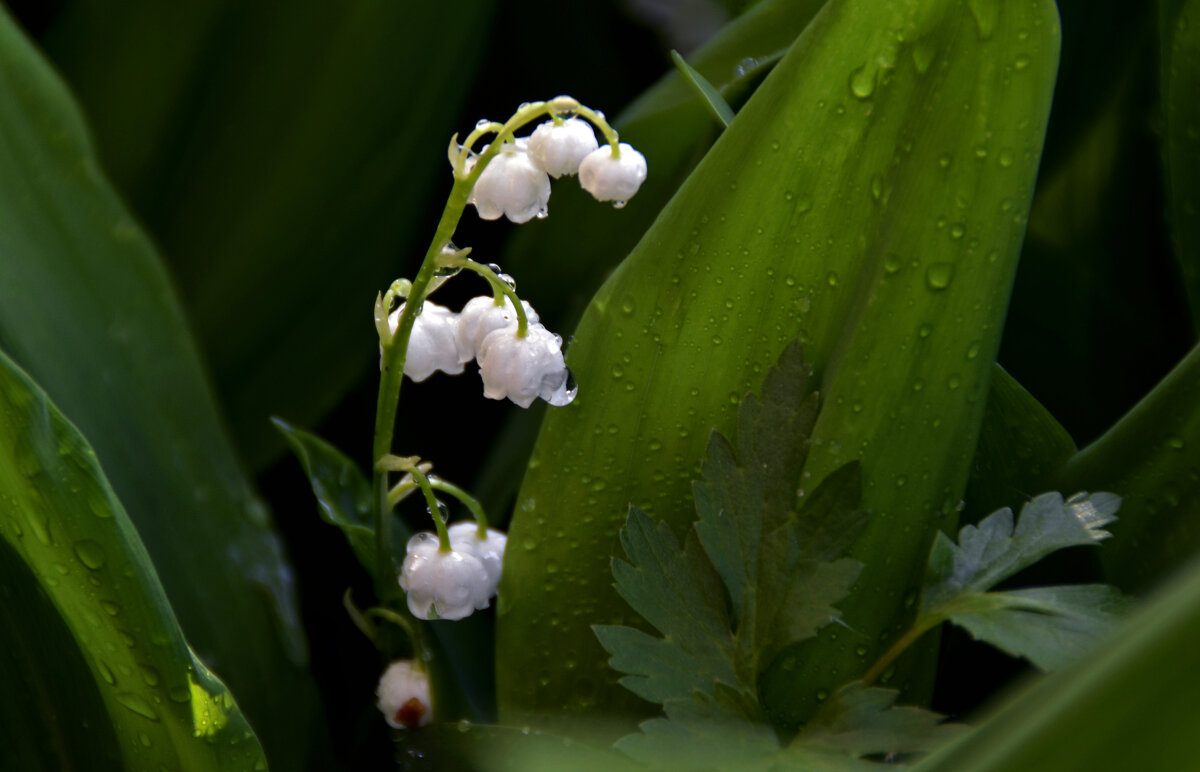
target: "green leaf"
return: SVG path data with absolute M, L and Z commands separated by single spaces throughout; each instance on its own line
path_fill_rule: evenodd
M 727 127 L 734 117 L 734 112 L 719 92 L 676 51 L 672 50 L 671 57 L 673 62 L 685 81 L 696 90 L 713 116 L 723 127 Z
M 933 533 L 953 521 L 965 487 L 1023 229 L 1052 89 L 1059 34 L 1052 6 L 1031 1 L 964 4 L 942 0 L 913 5 L 885 0 L 834 0 L 825 6 L 726 129 L 624 263 L 608 278 L 579 325 L 568 358 L 581 388 L 572 406 L 548 412 L 518 499 L 510 536 L 531 549 L 509 557 L 502 592 L 507 598 L 498 620 L 498 691 L 502 716 L 527 721 L 543 712 L 590 713 L 596 703 L 634 714 L 640 709 L 604 687 L 603 650 L 590 641 L 590 623 L 623 624 L 629 616 L 604 580 L 623 514 L 632 501 L 680 534 L 693 518 L 686 481 L 694 479 L 704 440 L 697 426 L 732 434 L 735 403 L 794 337 L 803 339 L 824 399 L 804 477 L 786 482 L 807 489 L 861 455 L 866 507 L 876 513 L 851 555 L 866 564 L 853 595 L 839 607 L 861 635 L 818 639 L 788 670 L 788 651 L 764 678 L 766 706 L 794 727 L 817 708 L 815 694 L 861 673 L 863 640 L 870 651 L 886 645 L 887 632 L 905 628 L 913 609 L 895 601 L 920 583 Z M 551 667 L 545 686 L 515 676 L 546 665 L 553 650 L 579 652 L 574 669 Z M 919 693 L 929 686 L 932 670 L 901 679 Z M 557 581 L 545 582 L 545 566 L 559 568 Z M 590 609 L 587 623 L 570 615 L 579 607 Z M 1008 72 L 1019 54 L 1029 65 Z
M 291 426 L 280 418 L 273 418 L 272 422 L 282 434 L 302 465 L 316 496 L 321 519 L 341 530 L 363 568 L 373 577 L 375 569 L 374 525 L 372 521 L 370 485 L 356 465 L 340 451 L 317 436 Z M 411 533 L 400 521 L 394 521 L 393 531 L 402 550 Z
M 846 685 L 829 697 L 792 743 L 792 748 L 832 749 L 857 757 L 898 753 L 928 752 L 946 743 L 966 728 L 962 725 L 944 724 L 945 716 L 918 707 L 894 705 L 899 695 L 899 691 L 874 687 L 866 687 L 856 680 Z
M 942 605 L 942 613 L 977 639 L 985 641 L 1015 657 L 1024 657 L 1042 670 L 1053 671 L 1082 658 L 1098 640 L 1116 628 L 1129 600 L 1112 587 L 1105 585 L 1069 585 L 972 594 Z
M 916 766 L 920 772 L 1014 772 L 1037 769 L 1129 770 L 1149 767 L 1157 769 L 1189 769 L 1195 764 L 1195 696 L 1200 687 L 1200 583 L 1200 564 L 1192 562 L 1124 621 L 1117 633 L 1109 637 L 1089 657 L 1041 679 L 996 706 L 990 716 L 965 737 Z
M 948 620 L 967 629 L 977 639 L 984 640 L 1013 655 L 1026 658 L 1044 670 L 1056 669 L 1079 658 L 1115 626 L 1127 600 L 1116 590 L 1104 585 L 1069 585 L 987 593 L 994 586 L 1055 551 L 1068 547 L 1095 544 L 1111 535 L 1100 529 L 1114 520 L 1121 499 L 1110 493 L 1078 494 L 1065 501 L 1059 493 L 1046 493 L 1032 499 L 1023 509 L 1014 529 L 1012 510 L 1004 508 L 983 519 L 978 526 L 969 525 L 960 530 L 958 545 L 940 532 L 930 553 L 926 587 L 912 634 L 918 634 Z
M 267 420 L 272 413 L 286 415 L 301 425 L 314 425 L 367 370 L 375 354 L 370 306 L 375 292 L 400 274 L 396 255 L 423 253 L 432 191 L 451 181 L 443 151 L 485 50 L 494 5 L 475 0 L 454 5 L 297 0 L 286 7 L 212 0 L 176 8 L 145 0 L 118 3 L 82 0 L 67 4 L 46 35 L 45 46 L 95 121 L 96 138 L 106 167 L 170 262 L 237 440 L 253 467 L 260 468 L 284 447 Z
M 1200 193 L 1200 100 L 1195 99 L 1200 90 L 1200 0 L 1158 0 L 1162 129 L 1162 161 L 1165 179 L 1167 220 L 1170 226 L 1175 258 L 1179 265 L 1192 314 L 1193 328 L 1200 333 Z
M 1056 487 L 1048 481 L 1075 453 L 1077 449 L 1070 435 L 1038 401 L 1000 366 L 995 365 L 978 443 L 972 463 L 971 473 L 964 499 L 963 521 L 973 523 L 1002 506 L 1015 507 L 1027 500 L 1034 491 Z
M 0 488 L 4 493 L 6 516 L 0 524 L 5 544 L 0 547 L 0 584 L 28 597 L 31 585 L 44 592 L 62 623 L 38 643 L 38 653 L 24 652 L 34 682 L 45 682 L 39 671 L 54 670 L 62 657 L 83 681 L 20 700 L 45 723 L 74 725 L 94 723 L 102 737 L 111 734 L 125 769 L 180 768 L 203 770 L 265 768 L 264 752 L 226 687 L 191 652 L 142 543 L 86 440 L 24 372 L 0 351 Z M 46 624 L 48 607 L 16 607 L 6 598 L 4 614 L 17 623 L 17 635 L 34 633 L 20 628 L 26 618 Z M 6 723 L 2 744 L 5 755 L 21 756 L 21 747 L 39 738 L 14 733 Z M 59 760 L 74 757 L 78 748 L 62 747 Z M 86 663 L 86 676 L 77 667 L 80 656 Z M 78 763 L 90 767 L 98 759 L 84 758 Z M 25 758 L 42 752 L 34 747 Z M 92 695 L 99 689 L 99 706 Z
M 58 78 L 14 25 L 6 11 L 0 10 L 0 289 L 0 346 L 27 371 L 91 441 L 99 459 L 152 558 L 186 636 L 199 653 L 235 690 L 276 765 L 300 769 L 307 758 L 320 765 L 322 741 L 314 683 L 303 668 L 305 652 L 291 570 L 269 516 L 242 471 L 227 438 L 170 281 L 152 247 L 97 169 L 95 154 L 76 106 Z
M 397 755 L 398 759 L 421 759 L 434 764 L 435 768 L 483 772 L 518 770 L 525 772 L 621 772 L 645 769 L 598 742 L 584 743 L 551 733 L 523 728 L 476 724 L 460 722 L 453 724 L 436 724 L 424 727 L 420 731 L 399 733 Z
M 1107 580 L 1132 593 L 1146 590 L 1190 559 L 1200 548 L 1200 414 L 1200 346 L 1196 347 L 1147 395 L 1102 436 L 1071 458 L 1054 479 L 1054 484 L 1069 490 L 1106 488 L 1122 495 L 1122 538 L 1113 541 L 1099 554 Z
M 1004 508 L 990 515 L 978 524 L 962 527 L 957 545 L 940 532 L 929 558 L 929 571 L 922 601 L 923 609 L 932 608 L 961 593 L 983 592 L 1055 551 L 1071 546 L 1092 545 L 1112 535 L 1102 527 L 1116 520 L 1115 514 L 1121 504 L 1121 498 L 1110 493 L 1078 494 L 1066 500 L 1059 493 L 1051 492 L 1036 496 L 1023 507 L 1015 526 L 1012 510 Z

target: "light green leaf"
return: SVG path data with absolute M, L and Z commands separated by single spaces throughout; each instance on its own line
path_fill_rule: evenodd
M 1121 536 L 1100 552 L 1106 579 L 1129 592 L 1145 591 L 1191 558 L 1200 546 L 1200 401 L 1200 346 L 1194 348 L 1161 382 L 1105 434 L 1071 458 L 1054 479 L 1054 484 L 1071 490 L 1089 487 L 1117 491 L 1123 498 Z
M 713 116 L 723 127 L 727 127 L 734 117 L 734 112 L 726 101 L 707 79 L 688 64 L 678 52 L 673 50 L 671 56 L 673 62 L 685 81 L 696 90 Z
M 265 769 L 264 751 L 225 686 L 191 652 L 138 534 L 105 478 L 93 449 L 41 390 L 0 351 L 0 489 L 4 494 L 0 584 L 28 597 L 30 581 L 45 594 L 62 623 L 38 643 L 38 653 L 24 652 L 34 682 L 46 681 L 37 671 L 55 670 L 61 657 L 84 682 L 33 695 L 7 691 L 6 700 L 20 702 L 44 723 L 71 726 L 95 721 L 98 737 L 112 735 L 124 769 L 170 768 L 204 770 Z M 0 744 L 4 756 L 22 758 L 22 747 L 41 738 L 15 734 L 7 723 Z M 4 614 L 19 623 L 27 618 L 46 625 L 48 608 L 17 608 L 6 597 Z M 58 761 L 74 757 L 81 749 L 63 746 Z M 101 759 L 82 758 L 77 762 L 89 768 Z M 111 743 L 101 741 L 101 758 L 111 752 Z M 15 628 L 16 636 L 32 635 L 36 629 Z M 45 751 L 35 748 L 26 750 L 26 759 Z M 86 664 L 86 676 L 77 665 L 80 655 Z M 102 711 L 93 696 L 98 688 Z
M 856 757 L 897 753 L 927 752 L 946 743 L 966 728 L 962 725 L 944 724 L 945 716 L 918 707 L 894 705 L 900 693 L 895 690 L 864 686 L 856 680 L 839 689 L 826 700 L 811 720 L 792 742 L 791 748 L 831 749 Z
M 866 507 L 877 513 L 851 555 L 866 564 L 856 593 L 839 606 L 860 634 L 818 641 L 787 670 L 787 652 L 763 680 L 766 705 L 788 725 L 800 724 L 815 707 L 817 690 L 855 677 L 887 631 L 903 628 L 913 610 L 896 603 L 896 592 L 919 585 L 934 531 L 952 521 L 965 486 L 1024 225 L 1052 89 L 1059 35 L 1053 8 L 1039 1 L 908 4 L 887 0 L 835 0 L 825 5 L 679 190 L 625 262 L 609 277 L 580 323 L 568 357 L 581 389 L 573 405 L 548 413 L 520 493 L 510 535 L 531 548 L 509 558 L 497 631 L 501 715 L 527 720 L 543 712 L 588 713 L 596 703 L 635 713 L 638 707 L 603 689 L 603 653 L 568 609 L 589 608 L 591 623 L 623 623 L 628 614 L 606 584 L 607 558 L 629 501 L 681 533 L 692 517 L 686 481 L 695 478 L 707 426 L 731 434 L 734 404 L 793 338 L 803 339 L 825 400 L 804 480 L 789 481 L 807 489 L 861 454 Z M 545 664 L 554 649 L 579 652 L 576 668 L 551 670 L 548 687 L 514 676 Z M 906 680 L 919 692 L 929 684 L 928 672 Z M 545 565 L 561 571 L 554 584 L 544 582 Z
M 964 526 L 959 533 L 958 545 L 939 532 L 929 560 L 929 571 L 922 601 L 922 609 L 930 609 L 961 593 L 983 592 L 1055 551 L 1071 546 L 1092 545 L 1112 535 L 1102 527 L 1116 520 L 1115 514 L 1121 504 L 1121 498 L 1110 493 L 1078 494 L 1066 500 L 1059 493 L 1051 492 L 1036 496 L 1023 507 L 1015 526 L 1012 511 L 1004 507 L 977 524 Z
M 397 256 L 423 253 L 432 190 L 450 179 L 443 152 L 483 54 L 494 6 L 477 0 L 447 6 L 435 3 L 293 1 L 282 14 L 279 6 L 222 0 L 165 5 L 154 0 L 83 0 L 67 4 L 46 35 L 45 46 L 93 119 L 104 164 L 170 262 L 238 444 L 258 469 L 285 447 L 267 420 L 276 413 L 312 426 L 367 370 L 376 352 L 372 339 L 371 304 L 376 288 L 386 287 L 404 268 Z
M 151 555 L 181 626 L 201 657 L 235 689 L 275 763 L 300 769 L 306 758 L 320 764 L 321 732 L 314 683 L 303 668 L 306 647 L 300 628 L 291 570 L 268 514 L 243 473 L 227 438 L 170 282 L 151 245 L 98 170 L 94 151 L 77 108 L 55 74 L 0 8 L 0 346 L 29 373 L 91 441 L 111 483 Z
M 923 772 L 1024 772 L 1028 770 L 1084 769 L 1092 770 L 1189 769 L 1195 765 L 1195 697 L 1200 685 L 1200 566 L 1192 562 L 1132 615 L 1086 659 L 1041 679 L 994 707 L 994 713 L 975 730 L 914 768 Z
M 1162 159 L 1166 192 L 1166 209 L 1174 250 L 1190 305 L 1194 330 L 1200 332 L 1200 101 L 1196 98 L 1200 91 L 1200 0 L 1159 0 L 1159 45 L 1162 128 Z
M 1051 671 L 1083 658 L 1099 640 L 1117 627 L 1123 610 L 1128 606 L 1128 599 L 1112 587 L 1105 585 L 1067 585 L 965 595 L 942 606 L 942 613 L 977 639 L 985 641 L 1015 657 L 1024 657 L 1042 670 Z

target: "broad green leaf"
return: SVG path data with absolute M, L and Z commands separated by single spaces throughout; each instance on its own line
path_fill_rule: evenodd
M 1025 657 L 1041 670 L 1052 671 L 1078 660 L 1091 651 L 1098 640 L 1116 628 L 1120 620 L 1120 614 L 1128 605 L 1128 600 L 1113 588 L 1106 585 L 1066 585 L 999 592 L 973 593 L 947 603 L 941 611 L 951 622 L 966 629 L 973 637 L 987 642 L 1015 657 Z
M 0 9 L 0 346 L 26 370 L 90 439 L 109 479 L 150 553 L 184 632 L 201 657 L 235 689 L 275 764 L 300 769 L 305 758 L 319 761 L 323 735 L 313 723 L 319 710 L 312 680 L 301 667 L 305 654 L 290 569 L 268 515 L 240 469 L 221 422 L 170 283 L 152 247 L 100 173 L 80 113 L 56 76 Z
M 585 623 L 625 623 L 628 613 L 603 580 L 627 504 L 633 502 L 680 534 L 692 517 L 686 481 L 694 478 L 708 427 L 730 433 L 735 404 L 792 338 L 803 339 L 825 401 L 803 480 L 793 480 L 806 490 L 848 462 L 861 457 L 866 507 L 876 513 L 851 555 L 866 564 L 856 592 L 840 608 L 857 635 L 821 638 L 801 657 L 782 656 L 765 678 L 767 707 L 793 726 L 816 709 L 816 693 L 853 679 L 913 612 L 896 600 L 917 591 L 934 530 L 952 522 L 964 489 L 1021 237 L 1048 108 L 1058 45 L 1054 8 L 1034 2 L 927 2 L 915 7 L 888 0 L 835 0 L 826 5 L 741 110 L 635 248 L 595 297 L 577 330 L 569 357 L 581 389 L 572 406 L 548 413 L 517 503 L 510 536 L 530 549 L 509 556 L 498 626 L 498 684 L 502 716 L 528 718 L 550 710 L 584 714 L 599 702 L 611 710 L 640 710 L 615 692 Z M 578 652 L 577 668 L 546 668 L 553 650 Z M 514 677 L 531 669 L 547 672 L 546 684 Z M 919 692 L 928 684 L 928 674 L 907 681 Z M 555 582 L 545 582 L 546 566 L 556 567 Z
M 1029 498 L 1033 492 L 1051 487 L 1048 481 L 1076 452 L 1075 444 L 1068 433 L 1039 402 L 1002 368 L 997 365 L 994 369 L 979 438 L 972 463 L 971 473 L 964 499 L 962 519 L 969 523 L 978 522 L 983 516 L 1002 507 L 1015 507 Z
M 995 707 L 995 712 L 975 730 L 914 768 L 923 772 L 1009 772 L 1064 769 L 1121 770 L 1145 768 L 1186 770 L 1195 766 L 1195 695 L 1200 687 L 1200 586 L 1200 564 L 1193 562 L 1131 616 L 1086 659 L 1042 679 Z
M 112 3 L 101 0 L 69 3 L 46 36 L 45 46 L 94 119 L 101 158 L 169 259 L 238 443 L 258 468 L 284 447 L 267 418 L 278 413 L 310 426 L 342 397 L 376 355 L 371 332 L 371 304 L 376 288 L 387 286 L 408 261 L 399 256 L 423 253 L 438 182 L 450 183 L 444 151 L 482 53 L 494 6 L 476 0 L 455 4 L 304 0 L 284 4 L 206 0 L 181 6 L 146 0 Z
M 843 687 L 829 697 L 792 743 L 793 748 L 830 748 L 858 757 L 878 754 L 928 752 L 944 744 L 965 729 L 964 725 L 944 724 L 946 716 L 913 706 L 895 706 L 899 691 L 874 687 L 864 687 L 861 682 L 855 681 Z
M 56 669 L 61 657 L 84 682 L 52 692 L 24 693 L 6 688 L 6 700 L 19 702 L 47 723 L 62 722 L 68 726 L 95 721 L 97 737 L 111 732 L 124 768 L 211 770 L 265 768 L 266 760 L 254 734 L 226 688 L 190 651 L 145 549 L 86 440 L 30 378 L 0 352 L 0 489 L 4 494 L 3 538 L 0 583 L 28 596 L 30 579 L 45 594 L 63 623 L 45 631 L 51 634 L 38 641 L 38 653 L 23 652 L 35 684 L 47 678 L 37 673 Z M 4 614 L 18 622 L 27 616 L 46 625 L 46 608 L 18 608 L 6 597 Z M 40 737 L 15 734 L 7 724 L 0 745 L 6 755 Z M 59 760 L 71 758 L 79 749 L 62 747 Z M 86 676 L 76 665 L 81 654 L 86 664 Z M 13 633 L 33 635 L 37 627 L 22 631 L 19 625 Z M 100 760 L 87 758 L 78 761 L 87 768 Z M 102 753 L 111 751 L 111 743 L 102 742 Z M 92 695 L 99 689 L 100 706 Z
M 1166 211 L 1175 253 L 1190 304 L 1194 329 L 1200 332 L 1200 99 L 1196 99 L 1200 91 L 1200 0 L 1159 0 L 1160 83 L 1162 119 L 1162 149 L 1166 194 Z
M 1067 489 L 1102 488 L 1115 491 L 1123 497 L 1120 538 L 1105 546 L 1100 555 L 1107 580 L 1133 593 L 1147 589 L 1189 559 L 1200 547 L 1200 480 L 1197 475 L 1200 460 L 1200 347 L 1194 348 L 1163 381 L 1099 439 L 1076 454 L 1055 477 L 1054 484 Z
M 603 742 L 582 743 L 565 737 L 531 729 L 460 722 L 456 724 L 434 724 L 418 731 L 402 733 L 397 742 L 397 759 L 402 763 L 418 760 L 417 767 L 432 763 L 434 768 L 460 770 L 467 772 L 490 772 L 504 770 L 519 770 L 523 772 L 621 772 L 645 769 L 615 751 L 605 748 Z

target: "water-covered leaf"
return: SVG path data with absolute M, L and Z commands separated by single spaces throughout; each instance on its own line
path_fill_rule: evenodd
M 201 658 L 234 688 L 274 762 L 288 768 L 321 763 L 322 731 L 314 682 L 303 666 L 306 655 L 290 567 L 269 515 L 251 487 L 228 440 L 170 280 L 151 244 L 98 169 L 95 152 L 76 104 L 53 71 L 0 8 L 0 310 L 0 346 L 27 371 L 88 438 L 149 553 L 183 630 Z
M 225 686 L 190 650 L 143 544 L 86 440 L 31 379 L 0 351 L 0 480 L 5 516 L 0 522 L 0 582 L 4 597 L 5 635 L 15 635 L 19 642 L 5 651 L 5 658 L 16 657 L 30 669 L 15 683 L 5 680 L 6 702 L 17 704 L 41 725 L 64 727 L 57 739 L 85 740 L 53 749 L 29 747 L 47 735 L 19 733 L 8 722 L 0 732 L 0 759 L 22 760 L 22 769 L 31 769 L 30 761 L 44 755 L 60 769 L 106 766 L 140 769 L 240 770 L 265 767 L 266 760 L 257 738 Z M 64 664 L 81 682 L 65 683 L 52 674 Z M 51 605 L 29 598 L 31 592 L 43 593 Z M 26 649 L 38 633 L 36 653 Z

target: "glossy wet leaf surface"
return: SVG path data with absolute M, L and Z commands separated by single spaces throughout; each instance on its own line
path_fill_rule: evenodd
M 976 439 L 1038 158 L 1057 53 L 1057 25 L 1051 9 L 1031 3 L 928 3 L 915 10 L 895 3 L 862 1 L 827 4 L 738 115 L 630 255 L 597 294 L 579 326 L 569 358 L 581 388 L 574 405 L 548 414 L 517 502 L 499 622 L 499 685 L 502 715 L 528 717 L 547 712 L 586 712 L 598 703 L 621 704 L 584 620 L 619 623 L 627 619 L 603 576 L 629 501 L 681 531 L 691 517 L 689 492 L 709 429 L 730 430 L 737 401 L 793 337 L 801 336 L 825 400 L 802 485 L 807 490 L 845 462 L 861 457 L 867 507 L 877 514 L 852 554 L 867 566 L 843 612 L 855 635 L 821 638 L 798 660 L 785 653 L 767 679 L 766 701 L 784 724 L 800 721 L 815 708 L 817 692 L 853 678 L 912 612 L 896 600 L 917 587 L 934 529 L 952 526 Z M 579 664 L 569 672 L 555 666 L 551 652 L 569 652 Z M 904 682 L 921 693 L 928 674 Z M 535 672 L 538 679 L 511 679 L 505 672 Z
M 306 649 L 297 616 L 292 574 L 267 513 L 240 468 L 226 435 L 171 285 L 152 246 L 100 172 L 79 111 L 55 75 L 4 13 L 0 13 L 0 326 L 0 346 L 31 375 L 88 438 L 152 558 L 180 623 L 200 657 L 245 696 L 243 704 L 275 760 L 284 765 L 299 765 L 310 749 L 292 738 L 298 730 L 315 749 L 323 743 L 320 731 L 309 731 L 318 712 L 311 680 L 302 669 Z
M 44 727 L 60 723 L 70 732 L 92 738 L 93 746 L 69 741 L 57 750 L 59 768 L 88 767 L 106 760 L 129 769 L 161 768 L 206 770 L 265 769 L 266 759 L 254 734 L 225 686 L 191 653 L 145 549 L 87 442 L 40 390 L 9 358 L 0 353 L 0 490 L 4 491 L 0 533 L 3 537 L 0 583 L 5 589 L 6 634 L 15 632 L 27 643 L 39 632 L 37 656 L 15 652 L 32 670 L 20 676 L 29 691 L 7 687 L 6 702 L 20 702 Z M 6 731 L 2 757 L 27 761 L 55 750 L 28 745 L 55 738 L 52 733 L 26 735 Z M 49 606 L 29 597 L 23 605 L 13 604 L 33 586 L 50 600 Z M 78 683 L 54 682 L 57 660 Z

